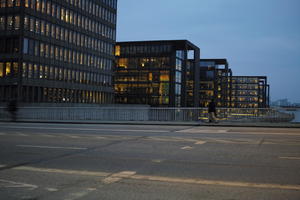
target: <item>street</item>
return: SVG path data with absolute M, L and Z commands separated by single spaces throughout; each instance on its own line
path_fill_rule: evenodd
M 269 200 L 300 200 L 300 129 L 292 128 L 258 128 L 198 126 L 137 125 L 81 124 L 27 123 L 8 123 L 0 122 L 0 199 L 11 200 L 84 200 L 88 199 L 115 200 L 121 199 L 138 200 L 202 200 L 254 200 L 264 199 Z

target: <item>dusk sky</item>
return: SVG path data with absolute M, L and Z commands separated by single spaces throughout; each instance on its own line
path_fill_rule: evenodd
M 267 76 L 271 89 L 271 100 L 287 98 L 292 102 L 300 102 L 300 0 L 118 0 L 118 8 L 117 41 L 163 40 L 169 40 L 186 39 L 201 48 L 201 58 L 226 58 L 234 75 Z

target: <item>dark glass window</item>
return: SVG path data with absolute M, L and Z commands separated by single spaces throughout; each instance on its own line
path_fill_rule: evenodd
M 5 17 L 4 16 L 0 16 L 0 30 L 5 30 Z
M 8 16 L 7 19 L 7 30 L 12 30 L 13 26 L 13 16 Z
M 23 45 L 23 52 L 24 54 L 28 54 L 29 52 L 29 40 L 26 38 L 24 38 Z

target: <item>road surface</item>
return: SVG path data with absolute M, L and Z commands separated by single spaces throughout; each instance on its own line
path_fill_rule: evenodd
M 103 125 L 22 123 L 0 123 L 0 198 L 7 200 L 56 200 L 60 199 L 69 200 L 97 199 L 106 200 L 126 199 L 135 200 L 167 200 L 199 200 L 203 199 L 222 200 L 266 199 L 279 200 L 285 199 L 292 200 L 300 200 L 300 129 L 221 127 L 179 126 L 132 125 Z

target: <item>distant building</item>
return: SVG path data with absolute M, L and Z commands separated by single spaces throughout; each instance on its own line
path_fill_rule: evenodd
M 271 103 L 273 104 L 271 105 L 276 106 L 290 106 L 293 104 L 287 99 L 280 99 Z
M 0 102 L 7 101 L 11 99 L 17 99 L 21 102 L 36 103 L 42 102 L 57 103 L 69 102 L 72 103 L 112 103 L 113 97 L 112 74 L 112 69 L 115 57 L 113 52 L 115 43 L 116 31 L 117 0 L 66 0 L 62 1 L 46 0 L 0 0 Z
M 200 107 L 207 107 L 210 101 L 214 99 L 218 107 L 231 107 L 231 91 L 232 87 L 231 84 L 232 72 L 228 65 L 227 59 L 200 59 L 200 89 L 199 87 L 200 96 L 199 94 Z
M 238 108 L 264 108 L 269 107 L 269 86 L 267 82 L 267 77 L 265 76 L 232 76 L 232 103 L 231 107 Z
M 200 51 L 198 47 L 186 40 L 163 40 L 159 41 L 147 41 L 125 42 L 118 42 L 116 46 L 116 68 L 114 72 L 115 102 L 119 104 L 147 104 L 153 106 L 176 107 L 195 106 L 199 105 L 198 96 L 199 78 L 199 65 Z

